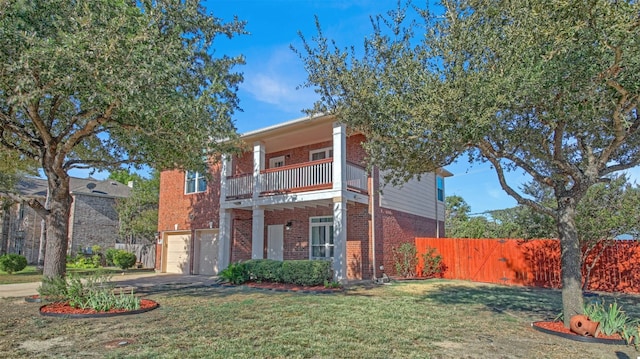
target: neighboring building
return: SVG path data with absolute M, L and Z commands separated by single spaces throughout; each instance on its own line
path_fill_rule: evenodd
M 128 197 L 131 191 L 131 187 L 112 180 L 105 180 L 85 179 L 70 177 L 70 191 L 72 198 L 72 203 L 69 222 L 68 253 L 88 252 L 92 246 L 97 245 L 104 249 L 114 247 L 118 237 L 119 223 L 118 215 L 115 207 L 117 199 Z M 42 230 L 42 218 L 24 202 L 14 203 L 2 212 L 2 225 L 0 235 L 0 242 L 4 250 L 9 253 L 17 253 L 25 256 L 29 263 L 37 263 L 39 247 Z M 18 184 L 17 190 L 23 197 L 36 198 L 44 205 L 47 195 L 47 183 L 45 179 L 33 178 L 23 178 Z
M 373 278 L 393 272 L 393 252 L 400 244 L 413 241 L 415 237 L 444 237 L 444 178 L 452 175 L 445 170 L 423 175 L 420 180 L 411 180 L 400 188 L 382 185 L 382 177 L 376 168 L 371 176 L 364 168 L 365 152 L 362 147 L 365 137 L 357 133 L 351 134 L 330 115 L 313 118 L 303 118 L 244 134 L 241 138 L 251 150 L 229 157 L 210 166 L 210 179 L 199 173 L 173 170 L 161 172 L 156 270 L 166 272 L 214 275 L 233 262 L 255 258 L 332 260 L 336 280 Z

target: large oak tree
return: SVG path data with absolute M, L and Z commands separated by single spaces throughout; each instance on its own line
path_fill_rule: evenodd
M 33 199 L 29 204 L 46 219 L 48 227 L 44 275 L 50 277 L 64 275 L 70 202 L 68 171 L 75 168 L 114 169 L 125 163 L 136 165 L 147 164 L 156 169 L 173 168 L 204 169 L 203 157 L 214 152 L 232 150 L 220 146 L 233 146 L 233 141 L 217 141 L 236 137 L 231 117 L 238 104 L 236 89 L 243 77 L 232 69 L 244 59 L 215 56 L 214 41 L 220 35 L 231 37 L 244 32 L 244 23 L 236 19 L 227 23 L 206 13 L 198 1 L 158 0 L 49 0 L 10 0 L 0 2 L 0 146 L 28 158 L 37 160 L 47 178 L 50 204 L 48 208 Z
M 308 70 L 308 86 L 315 86 L 322 99 L 313 110 L 335 114 L 339 120 L 367 135 L 370 160 L 386 169 L 398 180 L 449 164 L 465 153 L 474 161 L 488 161 L 495 170 L 500 187 L 520 203 L 555 218 L 561 243 L 563 313 L 566 325 L 573 314 L 582 312 L 581 257 L 575 220 L 577 204 L 591 186 L 609 179 L 608 175 L 640 165 L 640 139 L 638 109 L 640 90 L 640 3 L 633 1 L 592 0 L 586 1 L 525 1 L 447 0 L 432 9 L 417 8 L 401 3 L 398 9 L 372 19 L 373 31 L 364 41 L 364 49 L 341 48 L 324 36 L 319 25 L 317 34 L 298 51 Z M 504 174 L 511 170 L 523 171 L 534 181 L 552 191 L 557 205 L 550 207 L 523 194 Z M 419 13 L 414 23 L 406 19 L 407 9 Z

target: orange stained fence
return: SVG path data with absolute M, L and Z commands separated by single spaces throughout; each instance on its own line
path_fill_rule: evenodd
M 511 285 L 557 288 L 561 288 L 560 257 L 560 248 L 559 241 L 554 239 L 537 239 L 533 240 L 511 239 L 424 238 L 415 238 L 419 261 L 417 273 L 421 273 L 422 261 L 422 254 L 427 252 L 429 248 L 434 248 L 442 257 L 443 278 L 456 279 Z M 583 280 L 588 279 L 587 290 L 613 292 L 640 293 L 640 243 L 634 241 L 619 240 L 606 242 L 590 251 L 582 268 Z M 599 256 L 593 268 L 589 271 L 587 266 L 591 264 L 596 256 Z

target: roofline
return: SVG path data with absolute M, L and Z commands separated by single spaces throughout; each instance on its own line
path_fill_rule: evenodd
M 284 122 L 279 123 L 274 125 L 251 131 L 241 134 L 239 138 L 250 137 L 257 135 L 263 134 L 284 128 L 294 125 L 319 119 L 324 118 L 334 117 L 333 115 L 321 114 L 317 114 L 310 116 L 306 116 Z

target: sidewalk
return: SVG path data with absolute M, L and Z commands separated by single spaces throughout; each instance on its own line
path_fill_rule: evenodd
M 114 275 L 111 281 L 116 282 L 118 287 L 148 288 L 161 285 L 173 284 L 194 285 L 212 285 L 216 283 L 217 277 L 213 276 L 187 275 L 160 273 L 149 272 L 151 273 L 145 273 L 126 275 Z M 38 294 L 36 289 L 42 284 L 38 281 L 33 283 L 28 283 L 8 284 L 0 285 L 0 298 L 20 297 L 24 297 Z

